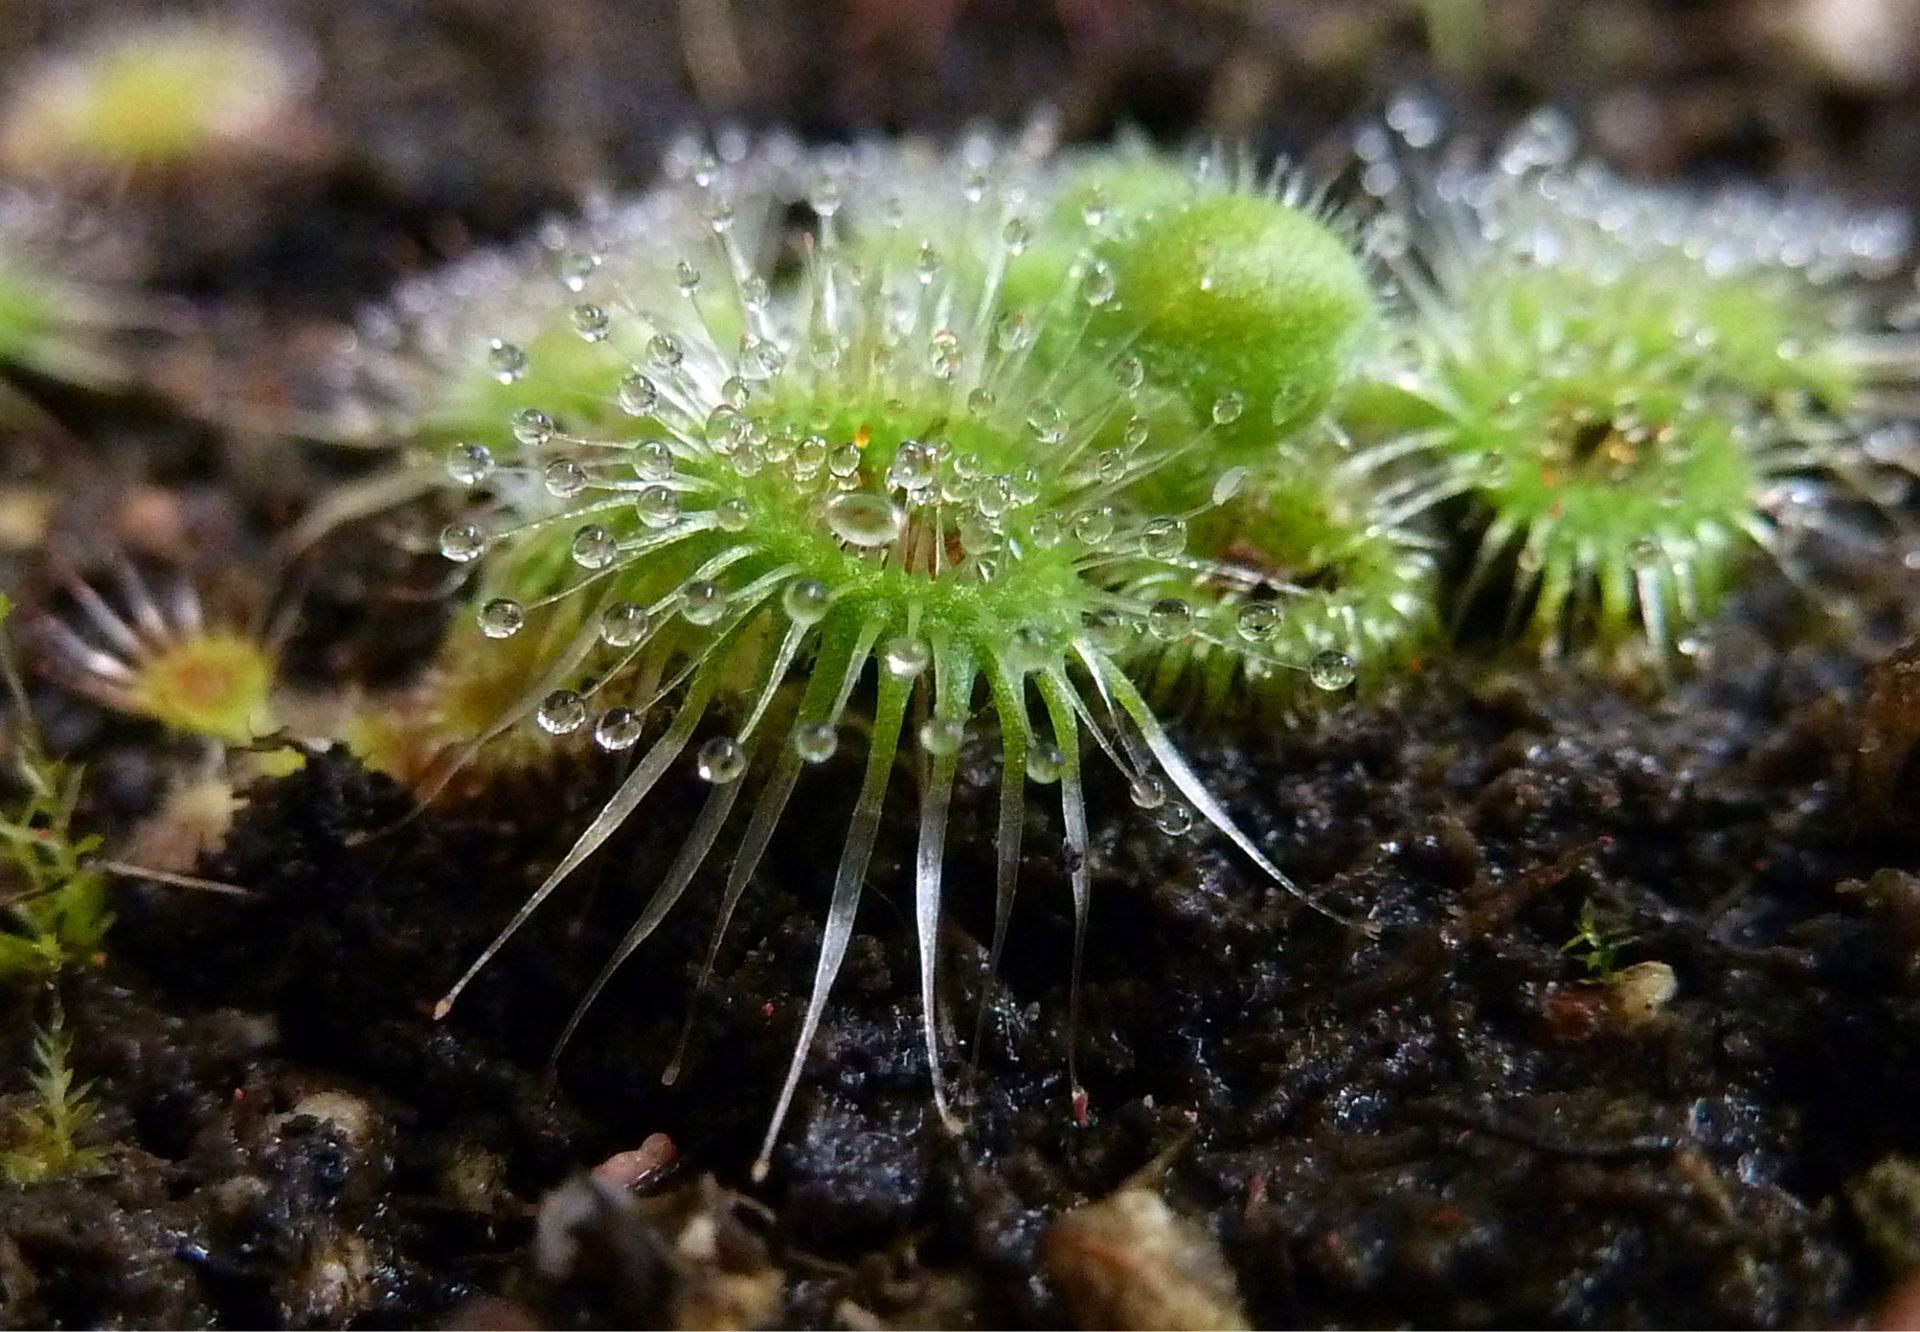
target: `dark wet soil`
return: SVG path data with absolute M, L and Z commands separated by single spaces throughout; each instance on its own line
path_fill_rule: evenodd
M 1166 1315 L 1147 1293 L 1179 1270 L 1206 1317 L 1279 1325 L 1812 1326 L 1863 1319 L 1913 1260 L 1920 1151 L 1920 840 L 1915 837 L 1920 598 L 1913 574 L 1850 567 L 1841 617 L 1762 574 L 1671 689 L 1460 650 L 1388 691 L 1279 734 L 1184 734 L 1208 784 L 1325 914 L 1262 882 L 1216 838 L 1165 839 L 1114 789 L 1093 791 L 1097 877 L 1075 1058 L 1089 1104 L 1077 1123 L 1067 1070 L 1071 916 L 1056 812 L 1035 796 L 1017 916 L 975 1068 L 952 1067 L 967 1133 L 939 1127 L 919 1038 L 906 802 L 890 810 L 852 950 L 767 1183 L 748 1179 L 810 983 L 833 857 L 859 753 L 843 754 L 806 784 L 696 1006 L 687 1068 L 663 1087 L 713 920 L 690 901 L 618 976 L 548 1080 L 544 1069 L 565 1016 L 671 858 L 699 795 L 687 779 L 579 873 L 439 1024 L 428 1011 L 596 808 L 616 773 L 570 760 L 469 801 L 427 811 L 337 753 L 264 786 L 202 873 L 252 890 L 245 902 L 122 883 L 106 962 L 62 987 L 76 1070 L 96 1083 L 110 1172 L 0 1192 L 0 1323 L 10 1326 L 1082 1325 Z M 240 602 L 298 601 L 289 660 L 314 685 L 395 679 L 438 630 L 429 567 L 378 541 L 337 542 L 297 589 L 264 587 L 264 542 L 346 458 L 195 419 L 296 383 L 320 335 L 404 274 L 520 228 L 588 184 L 643 185 L 667 134 L 699 121 L 792 125 L 811 137 L 1016 122 L 1044 96 L 1079 137 L 1134 123 L 1169 138 L 1216 132 L 1305 152 L 1410 86 L 1430 90 L 1468 127 L 1498 128 L 1543 101 L 1562 103 L 1629 172 L 1827 183 L 1860 200 L 1920 207 L 1920 71 L 1871 78 L 1789 34 L 1802 5 L 1492 0 L 1478 40 L 1447 29 L 1437 60 L 1418 7 L 1335 0 L 1280 6 L 1105 0 L 620 5 L 600 0 L 312 0 L 273 11 L 322 56 L 310 162 L 225 184 L 217 227 L 190 190 L 121 200 L 149 235 L 158 281 L 200 314 L 192 352 L 155 345 L 152 390 L 104 396 L 29 384 L 45 415 L 5 436 L 5 486 L 52 497 L 55 550 L 108 536 L 147 559 L 222 570 Z M 955 798 L 942 987 L 965 1046 L 992 920 L 993 763 L 980 753 Z M 88 818 L 119 832 L 156 800 L 181 751 L 49 689 L 35 692 L 45 732 L 92 765 Z M 1058 1218 L 1123 1190 L 1159 1194 L 1187 1227 L 1106 1243 Z M 13 4 L 11 63 L 126 3 Z M 580 1175 L 662 1133 L 675 1158 L 631 1196 Z M 30 609 L 56 596 L 39 543 L 0 551 L 0 575 Z M 23 1088 L 35 1001 L 17 1000 L 0 1025 L 5 1093 Z M 1191 1276 L 1217 1249 L 1238 1296 Z M 1612 952 L 1565 945 L 1595 920 Z

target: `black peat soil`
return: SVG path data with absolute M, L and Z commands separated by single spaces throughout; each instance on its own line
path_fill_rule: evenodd
M 694 1002 L 713 914 L 698 891 L 615 979 L 549 1077 L 553 1040 L 699 806 L 692 778 L 661 793 L 498 957 L 445 1022 L 430 1007 L 551 866 L 618 777 L 612 765 L 561 761 L 504 789 L 426 811 L 337 752 L 263 785 L 201 873 L 249 889 L 246 901 L 121 882 L 105 963 L 62 983 L 76 1071 L 95 1082 L 110 1173 L 0 1190 L 0 1326 L 1080 1326 L 1168 1317 L 1152 1293 L 1171 1283 L 1211 1317 L 1267 1326 L 1834 1326 L 1873 1318 L 1920 1245 L 1920 576 L 1850 566 L 1838 612 L 1762 573 L 1669 688 L 1462 648 L 1386 691 L 1277 734 L 1182 733 L 1204 779 L 1323 911 L 1263 882 L 1218 837 L 1167 838 L 1096 782 L 1094 905 L 1073 1051 L 1067 1033 L 1072 923 L 1057 811 L 1035 795 L 1011 944 L 990 997 L 978 979 L 993 921 L 993 763 L 974 755 L 955 799 L 941 981 L 957 1049 L 987 1002 L 978 1067 L 949 1066 L 964 1134 L 934 1115 L 919 1030 L 908 801 L 890 807 L 853 946 L 766 1182 L 748 1178 L 804 1006 L 858 753 L 840 755 L 802 793 Z M 433 564 L 380 541 L 335 541 L 293 587 L 268 585 L 267 541 L 351 458 L 234 426 L 233 405 L 284 395 L 334 329 L 404 276 L 518 231 L 592 186 L 643 187 L 669 135 L 694 125 L 788 126 L 813 139 L 1020 123 L 1042 98 L 1080 140 L 1136 125 L 1173 144 L 1215 134 L 1301 155 L 1416 88 L 1486 135 L 1551 102 L 1630 175 L 1807 184 L 1920 210 L 1920 42 L 1892 67 L 1807 34 L 1845 5 L 1743 0 L 1497 0 L 1457 5 L 1354 0 L 730 0 L 288 0 L 248 7 L 318 53 L 312 149 L 301 167 L 118 199 L 195 336 L 151 348 L 150 390 L 105 397 L 29 382 L 40 413 L 0 437 L 0 490 L 46 504 L 48 536 L 0 548 L 0 577 L 28 614 L 58 601 L 53 560 L 116 546 L 212 576 L 243 602 L 297 605 L 288 661 L 315 688 L 395 680 L 434 643 Z M 90 825 L 118 834 L 151 808 L 184 755 L 154 732 L 36 687 L 44 732 L 89 764 Z M 111 13 L 174 7 L 111 0 L 8 0 L 0 76 Z M 1058 1219 L 1148 1189 L 1182 1219 L 1155 1242 L 1099 1243 Z M 24 1090 L 34 1007 L 13 1001 L 0 1028 L 0 1093 Z M 582 1177 L 652 1138 L 653 1164 L 636 1196 Z M 1598 984 L 1568 942 L 1587 913 L 1620 940 Z M 692 1005 L 692 1036 L 679 1080 L 660 1082 Z M 1636 1002 L 1656 963 L 1672 969 L 1671 999 Z

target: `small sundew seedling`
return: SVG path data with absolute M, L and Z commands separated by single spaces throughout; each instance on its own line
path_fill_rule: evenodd
M 839 225 L 843 200 L 884 196 L 897 179 L 885 154 L 825 155 L 807 175 L 813 226 L 794 237 L 795 264 L 744 249 L 737 220 L 772 213 L 754 169 L 696 162 L 680 190 L 707 222 L 703 241 L 675 257 L 678 291 L 603 282 L 617 266 L 609 254 L 577 292 L 576 336 L 633 357 L 611 398 L 630 424 L 570 431 L 563 419 L 588 419 L 529 400 L 513 417 L 519 449 L 468 482 L 486 500 L 442 532 L 443 554 L 478 569 L 471 635 L 503 644 L 541 634 L 540 668 L 476 744 L 522 724 L 638 755 L 625 782 L 547 879 L 441 1003 L 442 1014 L 514 932 L 687 755 L 712 790 L 675 863 L 583 1000 L 574 1020 L 676 904 L 735 821 L 714 946 L 760 864 L 797 782 L 856 732 L 866 734 L 866 762 L 835 879 L 811 994 L 757 1171 L 764 1173 L 852 931 L 885 800 L 903 752 L 923 765 L 914 891 L 925 1043 L 938 1107 L 949 1119 L 934 1005 L 944 841 L 961 748 L 970 729 L 994 723 L 1002 756 L 994 967 L 1011 913 L 1029 783 L 1058 790 L 1076 924 L 1074 1002 L 1091 880 L 1082 768 L 1090 744 L 1121 768 L 1138 803 L 1171 834 L 1206 820 L 1279 883 L 1292 887 L 1200 782 L 1152 712 L 1127 662 L 1143 641 L 1206 641 L 1271 669 L 1305 670 L 1176 590 L 1232 577 L 1223 565 L 1185 552 L 1186 530 L 1215 500 L 1172 512 L 1141 507 L 1147 480 L 1207 455 L 1216 427 L 1159 411 L 1190 386 L 1157 381 L 1117 326 L 1093 331 L 1102 294 L 1085 286 L 1094 254 L 1012 302 L 1008 274 L 1029 240 L 1035 161 L 976 142 L 931 177 L 943 200 L 909 233 L 906 207 L 882 209 L 893 236 L 852 244 Z M 1205 245 L 1212 232 L 1197 226 L 1179 244 Z
M 129 564 L 121 563 L 118 574 L 121 607 L 117 609 L 89 583 L 74 577 L 68 584 L 83 628 L 49 616 L 36 626 L 51 671 L 71 689 L 115 711 L 146 717 L 172 730 L 233 746 L 245 746 L 278 730 L 271 699 L 277 669 L 271 649 L 252 634 L 208 623 L 196 593 L 184 581 L 174 583 L 166 596 L 157 596 Z
M 1658 660 L 1724 597 L 1744 556 L 1762 550 L 1795 575 L 1797 542 L 1810 531 L 1840 532 L 1847 503 L 1895 504 L 1913 457 L 1911 437 L 1887 426 L 1886 413 L 1920 376 L 1920 347 L 1881 326 L 1868 284 L 1891 273 L 1904 252 L 1905 225 L 1888 215 L 1850 213 L 1823 201 L 1765 199 L 1743 191 L 1704 196 L 1627 184 L 1596 164 L 1575 162 L 1571 132 L 1557 117 L 1541 115 L 1513 135 L 1490 166 L 1437 171 L 1417 207 L 1425 234 L 1396 267 L 1412 309 L 1400 386 L 1411 387 L 1435 415 L 1424 435 L 1483 516 L 1463 600 L 1512 576 L 1509 614 L 1549 650 L 1590 639 L 1610 648 L 1638 636 Z
M 0 159 L 14 173 L 52 177 L 91 175 L 118 182 L 135 175 L 212 167 L 244 157 L 285 150 L 293 116 L 314 80 L 313 60 L 288 41 L 233 21 L 175 19 L 103 29 L 86 45 L 67 54 L 48 55 L 27 67 L 0 110 Z
M 139 314 L 129 297 L 114 294 L 104 275 L 117 266 L 108 240 L 88 218 L 49 195 L 0 183 L 0 366 L 16 366 L 57 379 L 92 385 L 111 383 L 125 376 L 122 368 L 107 349 L 108 334 L 129 325 Z

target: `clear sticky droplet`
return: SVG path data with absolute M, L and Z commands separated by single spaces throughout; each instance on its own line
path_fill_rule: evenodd
M 548 493 L 557 498 L 569 498 L 578 494 L 589 485 L 589 475 L 580 462 L 572 458 L 559 458 L 549 463 L 543 471 L 543 484 Z
M 799 578 L 787 584 L 782 593 L 782 608 L 790 620 L 800 625 L 811 625 L 821 619 L 827 612 L 830 600 L 828 589 L 821 581 L 810 578 Z
M 652 439 L 641 442 L 633 451 L 633 460 L 636 471 L 641 479 L 656 482 L 669 480 L 674 474 L 676 469 L 675 459 L 670 445 L 664 440 Z
M 1219 395 L 1212 404 L 1211 415 L 1213 422 L 1220 425 L 1230 424 L 1239 419 L 1245 409 L 1245 400 L 1242 394 L 1230 391 Z
M 581 304 L 574 307 L 570 313 L 570 319 L 573 329 L 583 340 L 596 343 L 606 340 L 610 331 L 610 317 L 605 309 L 595 304 Z
M 882 663 L 889 674 L 902 679 L 914 678 L 923 673 L 930 665 L 932 653 L 924 640 L 900 635 L 887 643 L 882 652 Z
M 680 612 L 689 623 L 703 627 L 713 625 L 724 615 L 728 600 L 725 590 L 710 580 L 695 580 L 686 584 L 681 591 Z
M 631 748 L 641 738 L 644 728 L 642 718 L 632 711 L 624 708 L 613 708 L 603 714 L 595 725 L 594 742 L 602 749 L 612 752 L 622 751 Z
M 658 388 L 648 376 L 636 370 L 627 374 L 621 379 L 617 391 L 618 404 L 624 413 L 637 417 L 646 416 L 653 412 L 659 401 Z
M 495 461 L 490 450 L 483 445 L 475 443 L 459 443 L 451 446 L 446 457 L 446 471 L 451 479 L 462 485 L 474 485 L 486 480 L 495 471 Z
M 476 615 L 477 624 L 483 635 L 492 639 L 503 639 L 511 637 L 521 629 L 525 622 L 525 610 L 519 602 L 506 598 L 494 598 L 483 604 Z
M 898 535 L 901 518 L 898 508 L 885 498 L 861 492 L 848 492 L 833 496 L 826 502 L 824 514 L 826 525 L 837 538 L 855 547 L 872 548 L 892 543 Z
M 527 370 L 528 360 L 524 351 L 516 345 L 496 339 L 490 342 L 487 354 L 488 369 L 495 379 L 502 384 L 511 384 L 523 377 Z
M 1173 559 L 1183 554 L 1186 547 L 1187 531 L 1185 522 L 1177 518 L 1163 517 L 1150 520 L 1142 527 L 1139 540 L 1142 553 L 1152 558 Z
M 706 741 L 696 753 L 696 771 L 701 779 L 716 785 L 731 783 L 744 775 L 747 762 L 745 750 L 734 738 L 726 736 L 716 736 Z
M 648 486 L 639 493 L 634 502 L 635 514 L 645 526 L 657 530 L 672 526 L 680 517 L 680 501 L 677 492 L 663 485 Z
M 443 528 L 439 536 L 438 546 L 441 553 L 447 559 L 457 563 L 467 563 L 477 558 L 485 552 L 487 544 L 485 533 L 477 524 L 469 521 L 456 521 Z
M 628 648 L 638 643 L 647 635 L 651 618 L 648 608 L 633 602 L 621 602 L 610 605 L 603 614 L 600 630 L 601 639 L 610 646 L 617 648 Z
M 1058 781 L 1065 765 L 1065 756 L 1058 747 L 1049 743 L 1036 743 L 1028 749 L 1026 760 L 1026 772 L 1029 779 L 1037 784 L 1050 784 Z
M 570 689 L 552 691 L 543 701 L 534 715 L 537 725 L 550 734 L 563 735 L 575 731 L 587 720 L 587 707 L 580 694 Z
M 557 432 L 557 426 L 550 416 L 537 409 L 525 408 L 514 412 L 510 422 L 510 430 L 517 442 L 526 447 L 539 447 L 551 441 Z
M 1268 639 L 1279 626 L 1281 615 L 1277 607 L 1269 603 L 1260 602 L 1244 605 L 1236 612 L 1235 621 L 1236 630 L 1240 636 L 1250 642 L 1260 642 Z
M 1333 649 L 1327 649 L 1316 653 L 1309 663 L 1309 678 L 1316 687 L 1328 691 L 1344 689 L 1353 683 L 1357 675 L 1357 669 L 1353 658 L 1347 653 Z
M 1194 822 L 1192 811 L 1185 805 L 1177 802 L 1170 802 L 1154 810 L 1150 816 L 1156 827 L 1164 834 L 1174 837 L 1184 836 L 1192 830 Z
M 1029 405 L 1026 421 L 1035 439 L 1043 444 L 1056 444 L 1065 439 L 1068 429 L 1066 414 L 1058 405 L 1046 400 L 1037 400 Z
M 1245 485 L 1249 475 L 1249 469 L 1245 467 L 1232 467 L 1221 473 L 1214 483 L 1211 493 L 1212 504 L 1223 505 L 1238 495 Z
M 1083 281 L 1081 292 L 1083 298 L 1088 305 L 1096 308 L 1112 303 L 1117 291 L 1117 280 L 1111 267 L 1105 260 L 1096 260 L 1088 265 Z
M 612 532 L 598 525 L 590 525 L 580 528 L 574 535 L 571 546 L 571 554 L 574 562 L 584 569 L 595 570 L 605 568 L 617 558 L 619 551 L 618 541 Z
M 751 511 L 746 501 L 738 496 L 721 500 L 714 508 L 715 521 L 723 531 L 737 533 L 745 530 L 751 524 Z
M 1029 674 L 1046 668 L 1058 655 L 1051 635 L 1039 625 L 1025 624 L 1016 627 L 1009 636 L 1005 650 L 1005 658 L 1010 669 L 1016 673 Z
M 919 730 L 920 745 L 925 752 L 936 757 L 950 756 L 958 752 L 964 738 L 964 724 L 960 719 L 952 717 L 933 717 L 923 723 Z
M 805 762 L 812 764 L 823 763 L 832 757 L 838 746 L 838 730 L 831 722 L 800 723 L 793 732 L 792 743 L 795 753 Z
M 888 470 L 887 477 L 889 485 L 896 489 L 912 492 L 924 491 L 931 483 L 934 475 L 933 460 L 928 450 L 919 441 L 909 440 L 901 443 Z
M 678 370 L 683 363 L 685 354 L 680 342 L 670 334 L 660 333 L 650 338 L 646 347 L 647 362 L 658 372 L 669 374 Z
M 1129 797 L 1136 807 L 1145 810 L 1154 810 L 1163 806 L 1168 796 L 1164 781 L 1153 773 L 1139 773 L 1129 783 Z
M 1167 597 L 1155 601 L 1147 613 L 1147 627 L 1154 636 L 1166 641 L 1172 641 L 1185 636 L 1191 629 L 1194 617 L 1192 608 L 1185 600 L 1175 597 Z

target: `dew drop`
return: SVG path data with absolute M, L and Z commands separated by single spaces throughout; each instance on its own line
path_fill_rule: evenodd
M 553 419 L 538 409 L 527 408 L 516 411 L 511 419 L 510 426 L 514 438 L 521 444 L 528 447 L 539 447 L 549 442 L 558 431 Z
M 727 595 L 719 585 L 709 580 L 695 580 L 687 583 L 681 590 L 680 603 L 681 614 L 689 623 L 700 626 L 711 626 L 724 615 L 727 604 Z
M 1148 609 L 1146 620 L 1149 632 L 1161 640 L 1171 641 L 1182 637 L 1190 631 L 1193 621 L 1192 607 L 1185 600 L 1175 597 L 1166 597 L 1158 600 Z
M 605 568 L 613 562 L 619 553 L 618 542 L 613 533 L 601 526 L 591 525 L 580 528 L 574 535 L 571 546 L 572 559 L 581 567 L 590 570 Z
M 1005 223 L 1002 233 L 1002 238 L 1010 255 L 1018 256 L 1023 253 L 1032 242 L 1032 225 L 1024 218 L 1016 216 L 1011 218 Z
M 659 397 L 657 387 L 647 375 L 636 370 L 624 376 L 620 381 L 617 392 L 618 404 L 622 411 L 631 416 L 646 416 L 654 410 L 658 403 Z
M 832 757 L 838 746 L 838 731 L 831 722 L 802 723 L 795 727 L 791 742 L 795 752 L 803 761 L 812 764 L 823 763 Z
M 472 443 L 451 445 L 446 460 L 446 471 L 450 478 L 461 485 L 476 485 L 491 476 L 496 466 L 491 452 L 483 445 Z
M 860 492 L 850 492 L 833 496 L 826 502 L 824 515 L 827 526 L 836 537 L 852 546 L 871 548 L 887 545 L 897 538 L 901 517 L 898 508 L 884 498 Z
M 599 718 L 594 731 L 594 740 L 599 747 L 610 752 L 622 751 L 632 747 L 640 739 L 643 732 L 643 719 L 631 710 L 623 708 L 615 708 L 607 711 Z
M 1134 393 L 1144 384 L 1145 368 L 1139 357 L 1129 356 L 1122 359 L 1116 364 L 1114 374 L 1116 384 L 1123 393 Z
M 1081 211 L 1084 220 L 1089 227 L 1096 228 L 1101 226 L 1106 219 L 1109 203 L 1106 191 L 1097 187 L 1090 191 L 1083 203 Z
M 723 785 L 738 780 L 745 772 L 747 760 L 743 747 L 733 737 L 717 736 L 705 742 L 696 753 L 696 771 L 701 779 L 715 785 Z
M 1493 451 L 1484 455 L 1479 461 L 1477 471 L 1479 484 L 1496 487 L 1505 485 L 1512 478 L 1512 462 L 1503 452 Z
M 469 521 L 456 521 L 443 528 L 439 536 L 439 550 L 444 557 L 456 563 L 464 563 L 474 560 L 484 553 L 487 543 L 485 532 L 476 524 Z
M 1230 424 L 1238 419 L 1244 411 L 1245 403 L 1243 395 L 1237 392 L 1229 391 L 1218 396 L 1212 405 L 1211 416 L 1214 423 L 1220 425 Z
M 568 734 L 582 726 L 587 718 L 587 706 L 579 693 L 569 689 L 558 689 L 547 695 L 536 712 L 535 719 L 540 728 L 554 735 Z
M 525 352 L 516 345 L 496 339 L 490 342 L 487 357 L 488 368 L 496 380 L 504 385 L 514 383 L 526 373 L 528 362 Z
M 524 608 L 519 602 L 506 598 L 495 598 L 484 603 L 477 614 L 477 622 L 482 634 L 491 639 L 503 639 L 511 637 L 523 627 L 525 620 Z
M 1309 663 L 1309 677 L 1313 685 L 1323 690 L 1330 691 L 1344 689 L 1353 683 L 1357 674 L 1355 661 L 1348 653 L 1333 649 L 1327 649 L 1316 653 Z
M 619 602 L 610 606 L 603 614 L 600 629 L 600 636 L 607 645 L 617 648 L 628 648 L 638 643 L 647 635 L 651 617 L 646 607 L 633 602 Z
M 727 498 L 719 502 L 714 509 L 715 521 L 722 530 L 735 533 L 743 531 L 751 524 L 751 511 L 745 500 L 736 496 Z
M 923 723 L 919 730 L 920 745 L 925 752 L 936 757 L 950 756 L 958 752 L 964 737 L 964 723 L 957 717 L 933 717 Z
M 1633 565 L 1644 568 L 1660 565 L 1663 561 L 1664 549 L 1660 539 L 1652 536 L 1643 536 L 1632 541 L 1628 549 L 1629 560 Z
M 1057 746 L 1047 743 L 1038 743 L 1029 748 L 1026 760 L 1026 772 L 1029 779 L 1037 784 L 1050 784 L 1058 781 L 1065 764 L 1065 756 Z
M 994 394 L 984 389 L 974 389 L 967 395 L 966 404 L 968 412 L 977 417 L 987 416 L 995 406 Z
M 942 261 L 940 256 L 930 243 L 921 243 L 915 269 L 916 276 L 921 285 L 930 285 L 942 268 Z
M 889 674 L 901 679 L 915 678 L 924 672 L 931 662 L 931 651 L 923 640 L 902 635 L 889 641 L 882 650 L 882 662 Z
M 548 493 L 557 498 L 569 498 L 578 494 L 586 488 L 589 482 L 587 470 L 574 458 L 559 458 L 549 463 L 543 471 L 543 484 Z
M 1057 514 L 1043 512 L 1035 515 L 1029 524 L 1028 532 L 1030 541 L 1039 549 L 1050 549 L 1059 545 L 1066 535 L 1064 523 Z
M 682 294 L 688 297 L 695 296 L 701 284 L 702 276 L 699 269 L 683 260 L 676 264 L 676 283 Z

